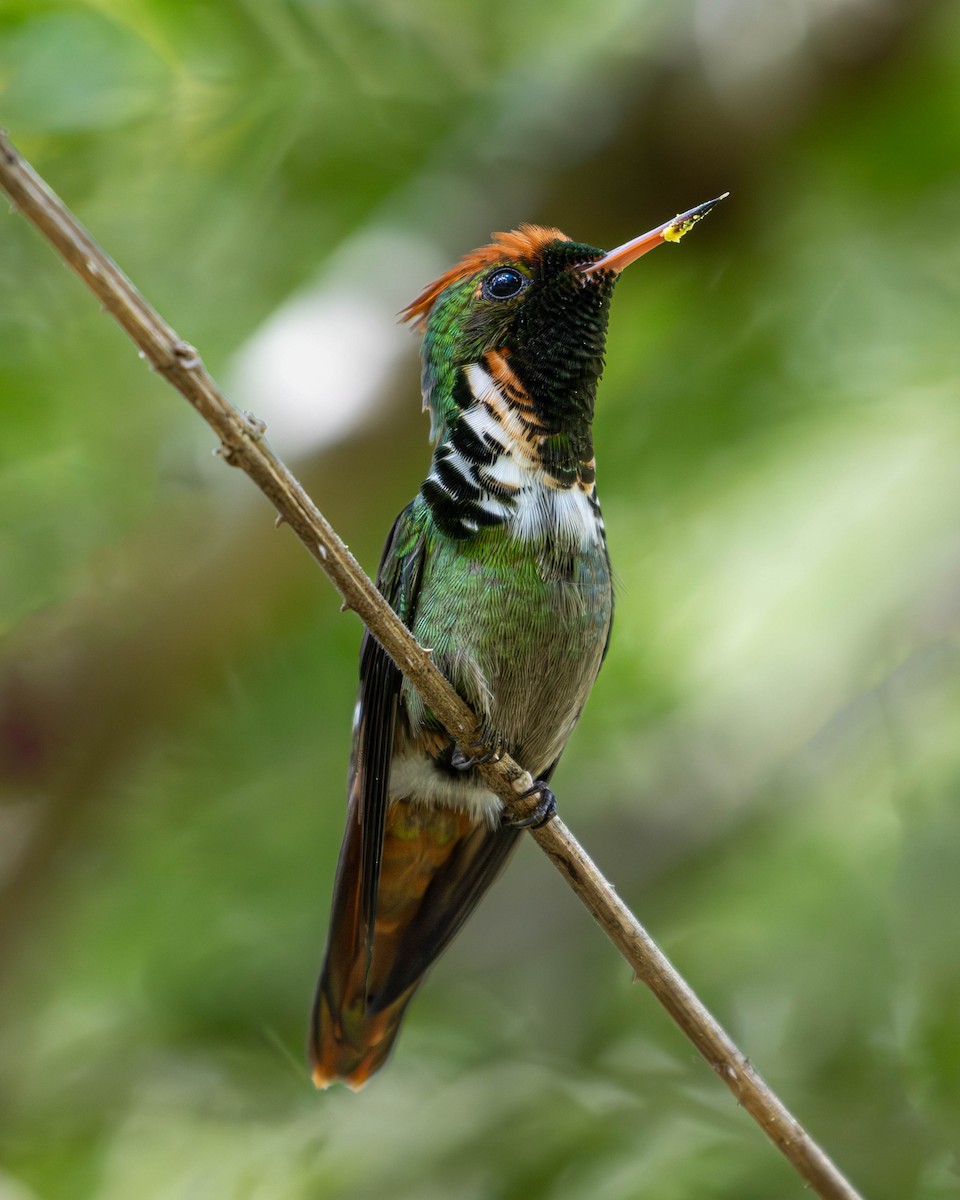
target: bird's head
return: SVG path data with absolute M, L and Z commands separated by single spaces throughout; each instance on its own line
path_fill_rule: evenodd
M 423 404 L 431 410 L 434 437 L 441 440 L 459 412 L 477 399 L 467 374 L 473 366 L 496 372 L 496 364 L 509 364 L 508 380 L 521 389 L 545 431 L 560 432 L 572 421 L 589 423 L 602 366 L 610 297 L 621 270 L 663 241 L 676 241 L 718 202 L 713 199 L 608 252 L 572 240 L 558 229 L 526 224 L 511 232 L 495 234 L 492 242 L 468 254 L 423 291 L 400 315 L 423 332 Z

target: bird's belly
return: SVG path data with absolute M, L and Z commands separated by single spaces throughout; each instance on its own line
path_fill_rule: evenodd
M 563 561 L 527 553 L 506 553 L 483 560 L 460 552 L 425 574 L 414 632 L 420 644 L 430 648 L 439 667 L 486 724 L 488 731 L 536 778 L 548 770 L 561 754 L 596 678 L 608 636 L 612 607 L 611 584 L 605 550 L 595 553 L 570 555 Z M 436 755 L 436 742 L 423 736 L 436 726 L 412 689 L 404 688 L 405 730 L 401 733 L 391 771 L 391 794 L 461 808 L 491 820 L 500 813 L 500 802 L 473 772 L 458 773 L 450 768 L 448 755 Z
M 492 826 L 497 823 L 502 807 L 500 799 L 486 787 L 481 778 L 471 771 L 459 772 L 427 754 L 414 743 L 394 756 L 391 765 L 390 789 L 391 799 L 405 799 L 415 803 L 450 807 L 470 813 L 478 823 L 482 822 Z

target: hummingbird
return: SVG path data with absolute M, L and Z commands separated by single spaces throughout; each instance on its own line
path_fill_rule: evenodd
M 536 779 L 537 807 L 528 824 L 550 820 L 555 807 L 549 781 L 595 682 L 609 643 L 613 610 L 611 569 L 596 488 L 591 426 L 602 369 L 610 300 L 620 272 L 652 248 L 680 238 L 723 197 L 717 197 L 608 252 L 572 240 L 558 229 L 525 224 L 466 255 L 406 307 L 400 315 L 422 333 L 421 384 L 434 446 L 430 469 L 416 497 L 395 520 L 380 563 L 377 586 L 482 724 L 479 746 L 462 748 L 440 724 L 369 632 L 363 637 L 348 786 L 347 821 L 335 878 L 327 949 L 311 1019 L 310 1056 L 314 1083 L 322 1089 L 338 1080 L 356 1091 L 385 1063 L 407 1006 L 428 971 L 506 864 L 521 834 L 475 768 L 506 751 Z

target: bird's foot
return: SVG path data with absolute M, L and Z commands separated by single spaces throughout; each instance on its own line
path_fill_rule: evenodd
M 544 780 L 536 780 L 531 787 L 519 794 L 519 799 L 537 796 L 538 800 L 536 807 L 529 816 L 522 818 L 515 818 L 505 817 L 503 823 L 512 827 L 521 829 L 526 828 L 537 829 L 548 823 L 556 814 L 556 798 Z
M 478 765 L 499 762 L 505 753 L 506 747 L 503 739 L 495 735 L 489 739 L 485 737 L 481 741 L 469 747 L 470 752 L 476 749 L 478 753 L 464 753 L 459 746 L 455 747 L 451 756 L 451 766 L 458 771 L 466 771 Z M 493 744 L 492 748 L 488 750 L 481 750 L 482 741 L 492 740 Z

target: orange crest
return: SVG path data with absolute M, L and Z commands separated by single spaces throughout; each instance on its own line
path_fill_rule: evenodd
M 451 268 L 423 290 L 418 297 L 400 312 L 401 320 L 413 322 L 416 329 L 423 330 L 434 303 L 438 297 L 448 286 L 467 278 L 486 267 L 505 261 L 531 261 L 547 243 L 558 241 L 571 241 L 569 237 L 558 229 L 523 223 L 517 230 L 494 233 L 492 242 L 467 254 Z

